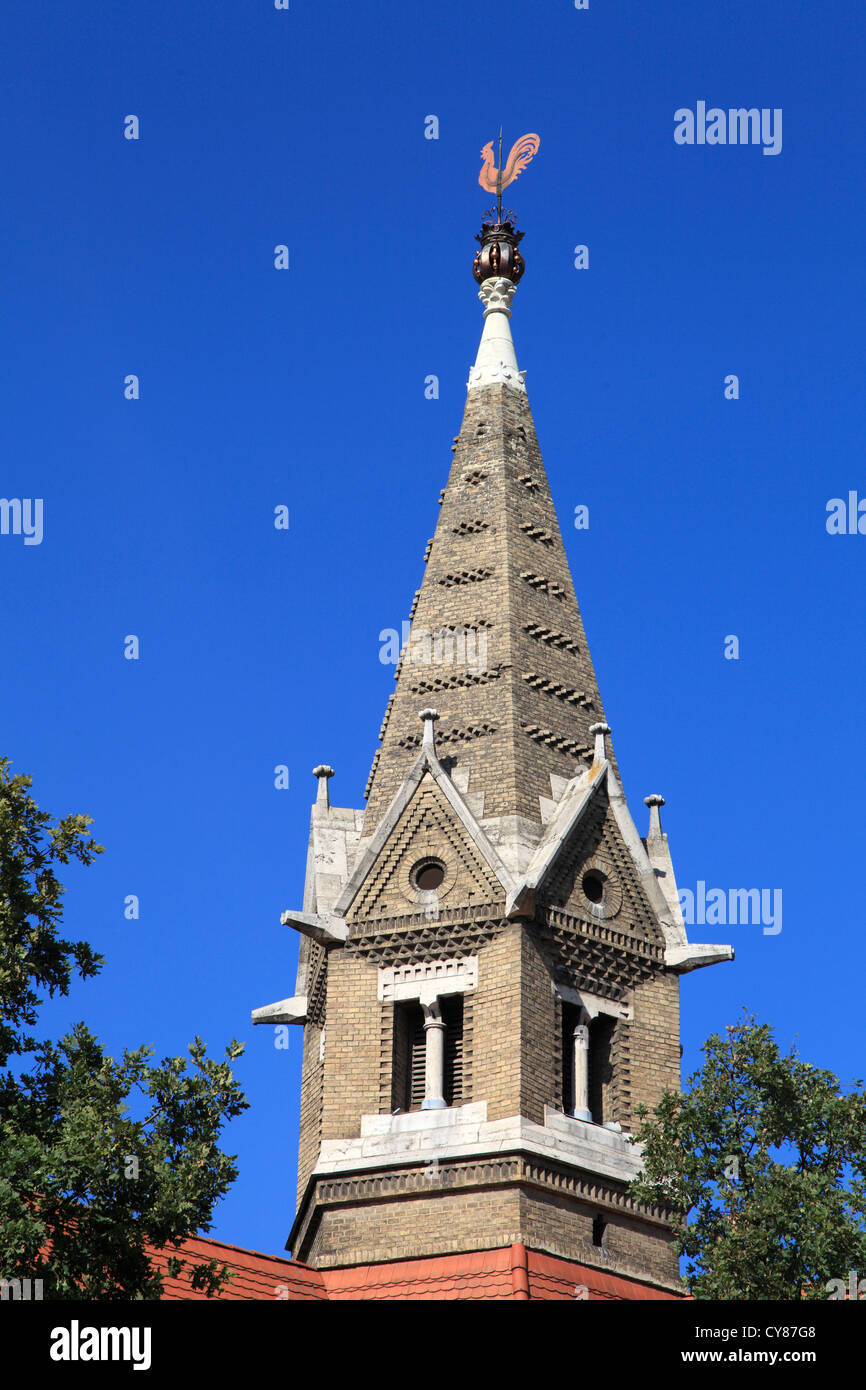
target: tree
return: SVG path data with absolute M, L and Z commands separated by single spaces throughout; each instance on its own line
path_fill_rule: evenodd
M 0 1277 L 42 1279 L 45 1299 L 159 1299 L 163 1281 L 148 1259 L 147 1247 L 169 1252 L 169 1270 L 211 1295 L 231 1276 L 225 1265 L 184 1261 L 172 1253 L 193 1231 L 208 1230 L 213 1208 L 237 1176 L 234 1157 L 221 1152 L 216 1143 L 224 1124 L 248 1107 L 230 1066 L 244 1048 L 233 1039 L 222 1062 L 209 1058 L 199 1037 L 188 1047 L 191 1059 L 167 1058 L 152 1066 L 153 1048 L 142 1046 L 115 1061 L 82 1022 L 55 1043 L 32 1034 L 44 996 L 67 995 L 74 971 L 83 979 L 97 975 L 105 962 L 85 941 L 69 941 L 60 936 L 63 889 L 54 872 L 54 864 L 90 863 L 104 849 L 88 836 L 89 816 L 70 815 L 54 823 L 29 795 L 30 777 L 11 775 L 9 759 L 0 758 Z
M 864 1201 L 866 1197 L 866 1100 L 859 1081 L 844 1092 L 836 1075 L 800 1060 L 795 1048 L 783 1057 L 768 1026 L 746 1013 L 742 1021 L 704 1043 L 705 1065 L 689 1079 L 685 1093 L 666 1092 L 651 1119 L 643 1106 L 639 1112 L 642 1124 L 633 1141 L 643 1145 L 643 1170 L 631 1192 L 641 1203 L 671 1207 L 679 1254 L 687 1256 L 686 1281 L 696 1299 L 826 1300 L 831 1280 L 847 1281 L 851 1270 L 866 1272 Z

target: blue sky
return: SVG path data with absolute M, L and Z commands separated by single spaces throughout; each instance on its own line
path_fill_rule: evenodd
M 679 884 L 783 889 L 783 929 L 692 927 L 694 939 L 732 941 L 738 961 L 686 977 L 681 991 L 685 1074 L 700 1064 L 700 1042 L 749 1006 L 812 1061 L 849 1077 L 862 1074 L 862 910 L 866 536 L 828 536 L 826 502 L 866 487 L 863 453 L 863 7 L 746 0 L 726 4 L 544 3 L 359 5 L 253 0 L 118 6 L 48 3 L 11 9 L 4 19 L 0 292 L 5 322 L 0 496 L 44 499 L 43 543 L 0 535 L 4 624 L 1 745 L 51 812 L 88 811 L 107 853 L 91 869 L 68 872 L 66 926 L 106 954 L 104 974 L 44 1010 L 54 1033 L 82 1016 L 113 1052 L 147 1041 L 168 1056 L 200 1033 L 216 1053 L 234 1035 L 249 1042 L 238 1070 L 252 1105 L 226 1136 L 242 1174 L 215 1217 L 218 1238 L 280 1253 L 293 1218 L 301 1031 L 284 1053 L 248 1011 L 293 991 L 297 943 L 278 916 L 301 903 L 313 764 L 331 762 L 334 804 L 359 806 L 393 672 L 379 661 L 379 631 L 401 625 L 418 584 L 482 323 L 470 268 L 485 195 L 477 184 L 481 147 L 504 124 L 506 142 L 537 130 L 541 152 L 513 189 L 528 267 L 514 304 L 513 330 L 628 797 L 643 834 L 646 793 L 660 792 Z M 674 144 L 674 110 L 707 105 L 783 108 L 783 151 Z M 589 270 L 573 269 L 574 245 L 590 246 Z M 126 374 L 140 376 L 140 400 L 123 399 Z M 573 529 L 575 505 L 590 507 L 590 530 Z M 140 140 L 122 138 L 127 114 L 140 116 Z M 122 657 L 128 633 L 140 637 L 140 661 Z M 290 270 L 273 269 L 276 244 L 289 246 Z M 124 897 L 140 896 L 140 920 L 124 919 Z M 274 789 L 275 765 L 289 766 L 290 789 Z M 724 400 L 727 374 L 739 376 L 740 400 Z M 278 504 L 290 507 L 289 531 L 273 529 Z M 726 635 L 739 636 L 740 660 L 724 659 Z M 426 115 L 439 116 L 439 140 L 424 140 Z M 440 377 L 440 399 L 424 399 L 429 373 Z

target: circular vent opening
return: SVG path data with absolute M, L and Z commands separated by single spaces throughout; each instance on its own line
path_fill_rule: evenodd
M 602 902 L 604 894 L 604 879 L 598 871 L 592 870 L 585 874 L 582 881 L 582 890 L 591 903 L 598 904 Z
M 445 875 L 445 867 L 439 860 L 427 859 L 415 866 L 412 873 L 412 882 L 419 891 L 435 891 L 443 882 Z

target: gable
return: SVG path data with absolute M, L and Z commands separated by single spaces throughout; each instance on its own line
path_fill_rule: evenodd
M 592 922 L 609 922 L 612 927 L 656 944 L 664 944 L 664 936 L 618 825 L 605 787 L 600 787 L 575 828 L 570 842 L 563 847 L 544 885 L 542 894 L 545 905 L 559 907 L 576 916 Z M 597 901 L 595 895 L 600 889 L 601 897 Z
M 391 916 L 428 910 L 438 903 L 443 909 L 497 902 L 503 898 L 504 890 L 496 875 L 480 854 L 468 832 L 430 773 L 426 771 L 414 793 L 390 832 L 347 913 L 348 920 L 381 915 Z M 446 872 L 434 899 L 420 891 L 413 883 L 413 870 L 425 859 L 438 860 Z

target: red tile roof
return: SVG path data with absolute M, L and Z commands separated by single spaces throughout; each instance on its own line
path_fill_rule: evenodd
M 218 1297 L 225 1300 L 441 1301 L 568 1300 L 585 1297 L 590 1301 L 674 1300 L 682 1296 L 643 1282 L 514 1245 L 496 1249 L 318 1271 L 294 1261 L 247 1250 L 200 1236 L 186 1241 L 176 1254 L 199 1262 L 215 1259 L 230 1266 L 235 1277 Z M 164 1300 L 201 1300 L 206 1295 L 191 1289 L 188 1280 L 174 1279 L 164 1273 Z M 167 1271 L 167 1252 L 154 1252 L 153 1259 L 162 1272 Z
M 585 1297 L 590 1301 L 677 1300 L 684 1296 L 668 1290 L 658 1288 L 639 1280 L 607 1272 L 571 1261 L 530 1250 L 527 1255 L 530 1299 L 559 1300 Z
M 510 1249 L 506 1248 L 461 1254 L 431 1257 L 322 1271 L 330 1300 L 448 1301 L 459 1300 L 501 1301 L 514 1298 Z
M 187 1240 L 175 1251 L 151 1251 L 151 1260 L 163 1275 L 164 1289 L 161 1300 L 203 1301 L 208 1297 L 202 1291 L 191 1288 L 187 1269 L 178 1279 L 167 1274 L 169 1256 L 175 1253 L 180 1259 L 201 1263 L 214 1259 L 230 1267 L 233 1277 L 217 1296 L 220 1300 L 244 1300 L 277 1301 L 281 1299 L 324 1300 L 328 1297 L 318 1271 L 289 1259 L 273 1256 L 227 1244 L 205 1237 L 195 1237 Z

